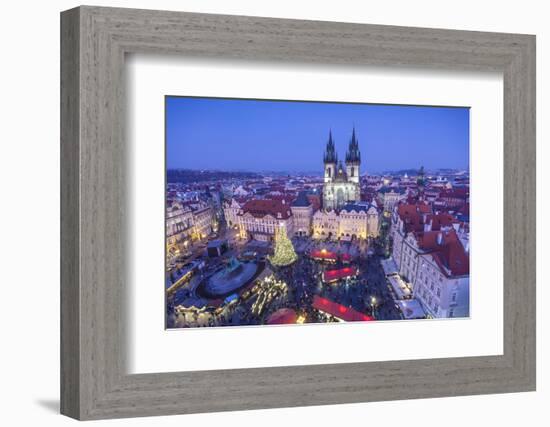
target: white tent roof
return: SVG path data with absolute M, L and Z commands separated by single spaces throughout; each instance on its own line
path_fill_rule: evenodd
M 414 299 L 410 299 L 406 300 L 396 300 L 395 302 L 400 309 L 403 315 L 404 319 L 418 319 L 425 318 L 426 314 L 424 310 L 418 300 Z
M 387 276 L 389 275 L 398 273 L 398 269 L 393 257 L 391 257 L 380 261 L 383 268 L 384 272 Z
M 387 277 L 387 278 L 391 285 L 396 295 L 397 299 L 402 300 L 400 299 L 408 298 L 412 295 L 412 291 L 398 274 L 394 274 Z

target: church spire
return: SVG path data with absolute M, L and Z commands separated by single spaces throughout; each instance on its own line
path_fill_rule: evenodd
M 324 155 L 324 163 L 337 163 L 337 160 L 338 161 L 334 143 L 331 130 L 329 132 L 329 137 Z
M 348 150 L 346 153 L 346 163 L 360 163 L 361 158 L 358 141 L 355 130 L 355 126 L 353 125 L 352 136 L 349 143 Z

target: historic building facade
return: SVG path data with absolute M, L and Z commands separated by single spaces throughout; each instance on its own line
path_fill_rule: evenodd
M 315 212 L 312 219 L 312 233 L 314 238 L 335 240 L 340 239 L 348 240 L 359 239 L 365 239 L 369 237 L 377 237 L 379 233 L 379 212 L 375 203 L 361 202 L 360 185 L 360 174 L 361 156 L 358 141 L 354 127 L 345 158 L 345 166 L 338 159 L 333 138 L 330 131 L 324 155 L 324 176 L 322 209 Z
M 433 214 L 429 205 L 422 203 L 413 205 L 399 205 L 395 207 L 392 223 L 393 249 L 392 255 L 401 276 L 411 284 L 414 296 L 421 304 L 426 313 L 432 317 L 469 317 L 469 252 L 459 237 L 459 223 L 449 214 Z
M 313 206 L 305 191 L 301 191 L 298 196 L 291 204 L 291 210 L 293 218 L 293 228 L 295 236 L 311 236 L 312 224 Z
M 194 224 L 193 215 L 191 208 L 178 202 L 175 202 L 168 205 L 166 211 L 166 254 L 168 262 L 180 255 L 184 254 L 192 240 L 193 228 Z
M 283 199 L 252 199 L 245 203 L 240 210 L 237 217 L 240 238 L 245 239 L 252 239 L 260 241 L 274 241 L 276 231 L 285 230 L 288 236 L 292 236 L 293 232 L 293 219 L 290 205 Z
M 384 207 L 384 211 L 391 213 L 396 205 L 401 201 L 406 200 L 407 193 L 404 188 L 400 188 L 384 186 L 378 190 L 378 196 L 380 204 Z
M 193 218 L 193 240 L 203 240 L 208 237 L 208 235 L 212 233 L 214 229 L 213 225 L 215 224 L 214 215 L 214 211 L 209 203 L 202 201 L 198 201 L 190 204 L 192 212 Z
M 345 167 L 338 159 L 331 131 L 324 155 L 324 180 L 322 194 L 322 205 L 320 207 L 316 189 L 300 191 L 292 201 L 274 197 L 253 199 L 243 202 L 232 199 L 224 203 L 224 216 L 229 227 L 238 226 L 240 238 L 267 241 L 273 241 L 277 225 L 284 228 L 288 236 L 312 236 L 319 239 L 348 240 L 374 238 L 379 235 L 379 210 L 375 202 L 361 202 L 360 185 L 360 172 L 361 158 L 358 140 L 353 129 L 345 159 Z
M 374 238 L 379 235 L 379 211 L 373 203 L 361 202 L 345 204 L 339 211 L 331 210 L 319 210 L 313 216 L 313 237 L 320 239 L 329 239 L 334 240 L 339 239 L 346 240 L 365 239 L 370 237 Z
M 360 200 L 360 171 L 361 157 L 359 147 L 354 127 L 345 160 L 345 167 L 338 159 L 331 131 L 329 137 L 324 155 L 324 174 L 323 197 L 323 208 L 326 210 L 335 210 L 340 208 L 349 202 L 355 202 Z
M 229 228 L 238 228 L 238 219 L 239 221 L 238 215 L 242 207 L 240 203 L 234 198 L 229 199 L 223 202 L 223 211 L 226 223 Z

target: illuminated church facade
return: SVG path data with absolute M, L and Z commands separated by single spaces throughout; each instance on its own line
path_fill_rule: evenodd
M 361 201 L 360 186 L 360 176 L 361 156 L 358 139 L 354 127 L 345 158 L 345 165 L 338 159 L 333 138 L 330 131 L 323 158 L 324 164 L 324 179 L 322 199 L 323 208 L 314 213 L 312 219 L 312 234 L 314 238 L 335 240 L 340 239 L 347 240 L 373 238 L 379 236 L 379 211 L 376 201 L 366 202 Z
M 360 174 L 361 156 L 358 143 L 354 127 L 346 154 L 345 163 L 345 167 L 338 159 L 333 138 L 330 131 L 323 159 L 324 163 L 323 207 L 326 210 L 337 210 L 349 203 L 360 201 Z

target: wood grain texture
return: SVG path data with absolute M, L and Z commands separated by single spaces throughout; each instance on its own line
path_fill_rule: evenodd
M 79 58 L 79 10 L 71 10 L 64 14 L 61 21 L 61 76 L 62 99 L 60 115 L 61 119 L 61 139 L 60 162 L 62 166 L 61 179 L 61 256 L 61 337 L 60 341 L 61 349 L 61 412 L 73 417 L 78 417 L 80 413 L 80 391 L 79 324 L 80 320 L 79 303 L 80 299 L 79 278 L 79 164 L 79 101 L 80 91 L 78 75 L 80 67 Z
M 61 96 L 62 144 L 62 372 L 61 385 L 62 413 L 77 419 L 93 419 L 267 408 L 535 390 L 535 37 L 526 35 L 444 30 L 125 9 L 82 7 L 62 13 L 62 92 Z M 356 67 L 375 65 L 447 69 L 501 71 L 504 75 L 504 196 L 504 355 L 498 356 L 211 371 L 128 375 L 125 368 L 126 334 L 124 303 L 128 274 L 126 250 L 131 238 L 126 229 L 127 147 L 124 135 L 125 102 L 124 55 L 129 53 L 174 54 L 194 57 L 278 61 Z

